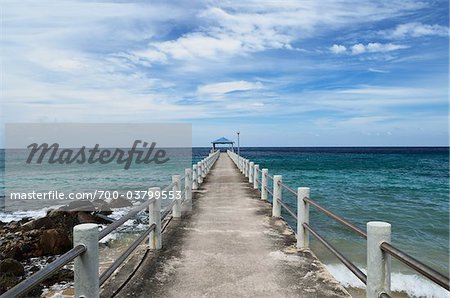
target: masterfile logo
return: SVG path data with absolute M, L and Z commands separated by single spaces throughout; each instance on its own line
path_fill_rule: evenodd
M 156 142 L 147 143 L 140 140 L 135 140 L 130 150 L 126 150 L 119 148 L 107 148 L 101 149 L 99 143 L 90 149 L 84 146 L 78 149 L 64 149 L 60 150 L 60 146 L 57 142 L 50 145 L 46 143 L 39 144 L 33 143 L 27 146 L 30 151 L 26 163 L 35 163 L 40 164 L 44 162 L 51 164 L 70 164 L 74 163 L 81 164 L 85 163 L 92 164 L 98 163 L 103 164 L 113 163 L 124 164 L 124 169 L 128 170 L 133 162 L 137 164 L 151 164 L 149 163 L 162 164 L 167 162 L 171 159 L 167 156 L 166 150 L 156 148 Z M 142 148 L 137 148 L 140 144 Z

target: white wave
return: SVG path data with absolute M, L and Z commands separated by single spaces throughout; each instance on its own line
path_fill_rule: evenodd
M 411 297 L 450 298 L 450 293 L 434 283 L 420 276 L 395 272 L 393 272 L 391 276 L 391 290 L 394 292 L 405 292 Z M 327 264 L 326 266 L 328 270 L 336 279 L 339 282 L 345 287 L 361 288 L 365 288 L 365 285 L 349 270 L 342 264 Z M 365 269 L 359 268 L 365 273 L 367 273 Z
M 47 213 L 48 209 L 49 210 L 53 208 L 42 208 L 44 209 L 34 210 L 21 211 L 5 212 L 0 212 L 0 221 L 8 223 L 14 221 L 18 221 L 22 219 L 27 217 L 35 219 L 38 218 L 44 217 Z
M 118 238 L 118 234 L 116 233 L 110 233 L 100 240 L 99 241 L 99 242 L 104 244 L 112 240 L 116 240 Z

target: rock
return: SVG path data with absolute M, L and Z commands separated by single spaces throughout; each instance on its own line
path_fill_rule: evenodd
M 49 229 L 54 227 L 54 223 L 52 219 L 48 217 L 45 217 L 34 220 L 32 220 L 22 225 L 22 228 L 27 231 L 29 230 L 40 229 Z
M 97 199 L 92 202 L 95 207 L 97 212 L 104 215 L 109 215 L 113 212 L 112 211 L 108 205 L 108 204 L 106 201 Z
M 50 229 L 43 231 L 40 237 L 40 248 L 43 255 L 56 254 L 60 254 L 64 253 L 72 247 L 72 242 L 67 232 L 63 229 Z
M 7 223 L 7 228 L 11 230 L 15 230 L 19 228 L 20 226 L 18 222 L 13 221 L 11 222 L 8 224 Z
M 104 224 L 108 224 L 111 222 L 106 220 L 86 212 L 78 212 L 77 216 L 80 223 L 91 223 Z
M 25 274 L 24 267 L 21 263 L 16 260 L 11 258 L 8 258 L 1 261 L 0 262 L 0 273 L 7 275 L 11 275 L 13 276 L 20 277 L 24 275 Z
M 0 294 L 2 294 L 13 287 L 14 286 L 20 281 L 20 278 L 16 276 L 12 275 L 2 274 L 0 274 Z
M 119 199 L 114 199 L 109 203 L 109 207 L 112 208 L 120 208 L 132 206 L 132 203 L 128 200 L 124 198 L 117 198 Z
M 20 242 L 8 242 L 4 247 L 1 252 L 3 253 L 1 254 L 3 258 L 11 258 L 21 260 L 25 259 L 20 248 Z
M 66 206 L 64 206 L 59 209 L 53 209 L 48 212 L 46 216 L 50 218 L 54 217 L 58 217 L 63 215 L 67 213 L 67 211 L 61 209 L 65 208 L 64 209 L 68 207 Z
M 65 208 L 62 210 L 71 211 L 87 211 L 91 212 L 95 211 L 95 207 L 90 201 L 84 200 L 80 200 L 78 201 L 73 201 Z
M 61 228 L 67 230 L 68 234 L 72 234 L 72 230 L 75 225 L 79 224 L 79 222 L 77 216 L 78 212 L 74 211 L 72 211 L 52 210 L 49 214 L 49 219 L 50 217 L 53 223 L 54 224 L 50 227 L 53 228 Z
M 51 276 L 43 282 L 43 285 L 48 286 L 50 286 L 56 283 L 59 283 L 65 281 L 65 282 L 69 282 L 73 281 L 74 277 L 74 273 L 73 270 L 63 268 L 63 269 L 58 270 L 58 272 Z

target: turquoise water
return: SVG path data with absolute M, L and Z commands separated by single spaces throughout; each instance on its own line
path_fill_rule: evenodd
M 294 189 L 301 186 L 310 187 L 312 199 L 363 229 L 368 221 L 377 220 L 392 223 L 392 241 L 394 245 L 434 268 L 447 275 L 449 270 L 449 148 L 242 148 L 240 154 L 260 165 L 260 168 L 269 168 L 269 175 L 282 175 L 283 182 Z M 310 224 L 328 240 L 353 261 L 363 268 L 365 267 L 365 240 L 311 207 Z M 333 264 L 339 262 L 319 243 L 313 239 L 312 246 L 313 250 L 325 262 Z M 296 211 L 296 197 L 284 190 L 283 200 Z M 393 261 L 394 272 L 413 274 L 406 267 Z M 296 225 L 293 218 L 285 211 L 283 215 L 292 226 Z
M 40 164 L 32 163 L 28 165 L 25 161 L 28 155 L 25 150 L 7 150 L 2 153 L 2 169 L 7 169 L 1 173 L 0 182 L 2 199 L 0 203 L 4 203 L 5 211 L 9 212 L 20 211 L 34 211 L 44 208 L 51 208 L 68 203 L 72 200 L 12 200 L 9 194 L 14 193 L 29 193 L 34 192 L 45 193 L 51 191 L 58 191 L 66 194 L 73 193 L 97 193 L 96 198 L 107 199 L 115 198 L 120 195 L 136 199 L 136 191 L 141 195 L 150 187 L 159 187 L 163 188 L 171 183 L 172 175 L 180 174 L 184 176 L 185 169 L 192 166 L 192 148 L 181 148 L 179 149 L 165 149 L 169 160 L 162 164 L 148 163 L 133 163 L 129 169 L 124 170 L 124 164 L 110 163 L 104 164 L 96 163 L 90 164 L 86 163 L 52 164 L 44 162 Z

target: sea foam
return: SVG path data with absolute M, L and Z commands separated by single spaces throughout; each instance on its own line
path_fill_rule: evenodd
M 450 297 L 450 293 L 434 283 L 420 276 L 395 272 L 393 272 L 391 276 L 391 290 L 394 292 L 405 292 L 411 297 L 445 298 Z M 328 270 L 344 287 L 365 288 L 365 285 L 350 271 L 342 264 L 327 264 L 326 266 Z M 365 269 L 359 268 L 365 273 L 367 273 Z
M 53 209 L 51 208 L 45 208 L 37 210 L 32 210 L 7 212 L 0 212 L 0 221 L 7 223 L 14 221 L 18 221 L 24 218 L 31 218 L 35 219 L 37 218 L 44 217 L 46 214 L 48 210 Z

